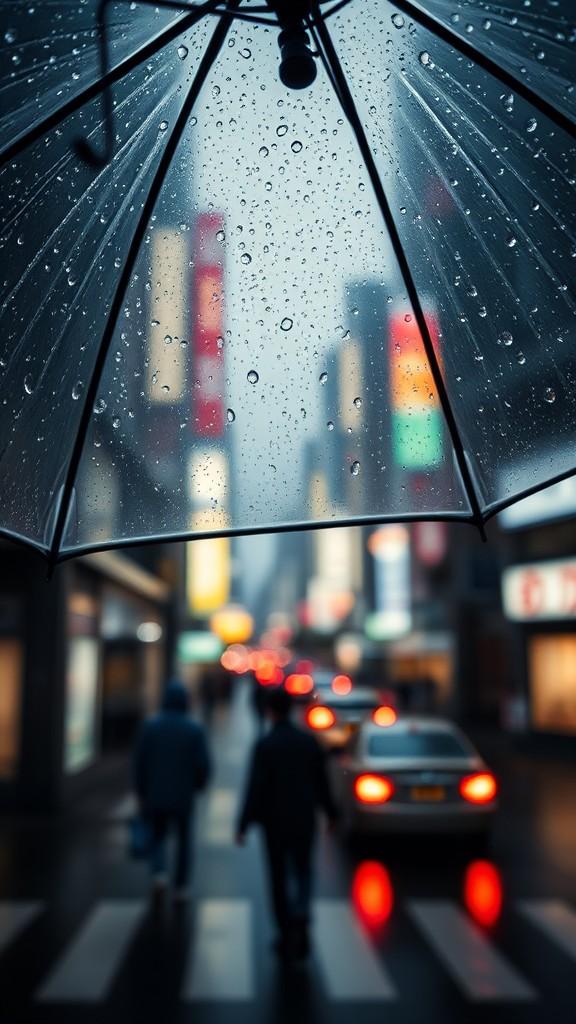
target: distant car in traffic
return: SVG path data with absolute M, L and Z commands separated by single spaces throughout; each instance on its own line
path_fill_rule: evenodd
M 397 718 L 393 709 L 379 708 L 374 717 L 366 719 L 351 739 L 344 755 L 333 762 L 332 768 L 335 792 L 342 816 L 343 828 L 348 832 L 484 833 L 489 829 L 497 804 L 497 783 L 495 777 L 468 739 L 456 725 L 444 719 L 408 716 Z
M 349 687 L 322 687 L 312 693 L 309 702 L 302 712 L 302 724 L 317 734 L 323 746 L 333 749 L 344 749 L 349 743 L 366 718 L 373 714 L 380 707 L 380 695 L 377 689 L 366 687 L 351 686 Z

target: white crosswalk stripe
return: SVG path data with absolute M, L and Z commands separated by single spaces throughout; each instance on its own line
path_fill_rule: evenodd
M 314 945 L 328 996 L 331 1000 L 354 1002 L 377 1001 L 388 1001 L 396 998 L 395 989 L 376 953 L 361 929 L 348 902 L 334 900 L 316 901 L 314 912 Z
M 242 900 L 203 900 L 199 904 L 196 916 L 194 937 L 189 953 L 182 994 L 183 999 L 191 1001 L 248 1001 L 254 998 L 252 915 L 250 902 Z
M 0 954 L 4 951 L 27 927 L 40 913 L 44 905 L 39 902 L 28 902 L 0 902 Z
M 145 905 L 142 901 L 117 900 L 101 902 L 88 918 L 40 990 L 37 997 L 41 1002 L 98 1002 L 106 998 L 109 988 L 144 913 Z
M 576 961 L 576 912 L 565 903 L 558 900 L 522 900 L 519 905 L 520 912 L 534 924 L 538 926 L 564 953 Z
M 409 908 L 412 917 L 455 981 L 471 1001 L 529 1001 L 537 996 L 533 989 L 494 947 L 489 940 L 464 914 L 460 909 L 447 900 L 411 901 Z

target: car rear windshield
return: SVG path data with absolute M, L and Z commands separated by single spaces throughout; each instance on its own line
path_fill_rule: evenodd
M 469 756 L 470 752 L 455 736 L 449 733 L 437 732 L 420 732 L 384 733 L 369 737 L 368 744 L 368 755 L 378 757 L 421 758 L 425 757 L 444 758 Z

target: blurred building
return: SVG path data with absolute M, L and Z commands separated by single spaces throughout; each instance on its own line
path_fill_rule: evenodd
M 0 608 L 0 808 L 50 810 L 99 778 L 107 753 L 128 748 L 140 718 L 157 705 L 165 678 L 171 668 L 182 549 L 179 545 L 86 555 L 58 567 L 49 582 L 45 562 L 36 553 L 3 544 L 0 550 L 2 573 Z

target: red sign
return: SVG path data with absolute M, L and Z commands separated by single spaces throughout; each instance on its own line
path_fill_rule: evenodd
M 221 213 L 205 213 L 198 216 L 196 225 L 195 268 L 193 276 L 193 305 L 194 315 L 192 340 L 194 373 L 193 400 L 193 422 L 195 434 L 206 437 L 217 437 L 223 434 L 225 424 L 223 396 L 224 376 L 224 360 L 222 344 L 224 313 L 224 280 L 222 248 L 217 236 L 223 229 L 224 219 Z

